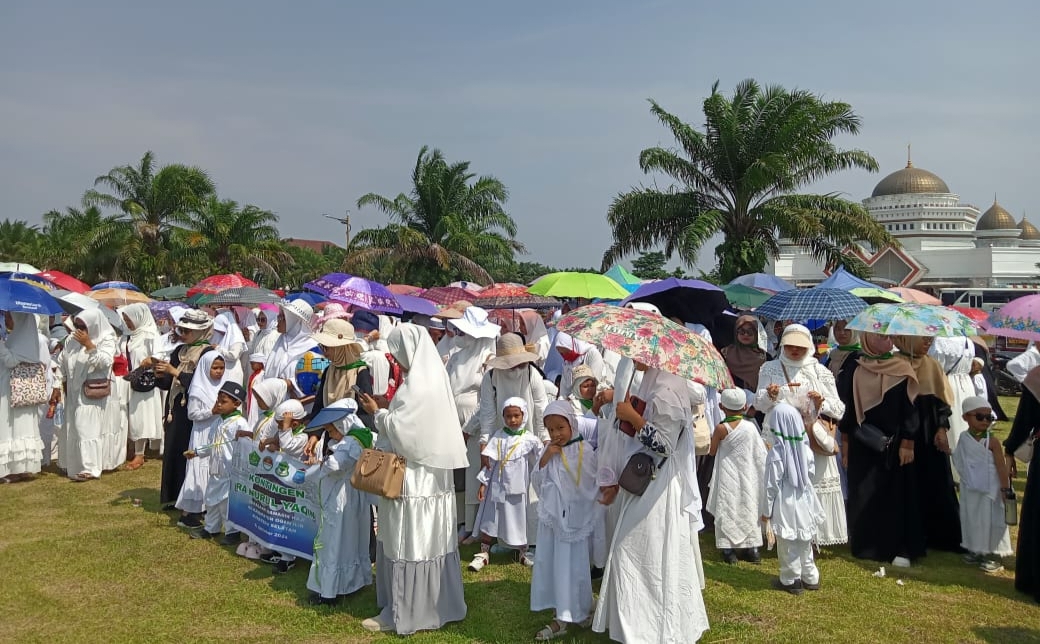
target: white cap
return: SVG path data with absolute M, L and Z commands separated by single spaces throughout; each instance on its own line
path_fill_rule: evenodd
M 962 414 L 966 414 L 981 409 L 991 409 L 991 405 L 987 399 L 979 396 L 972 396 L 967 398 L 963 401 L 961 406 Z
M 746 406 L 747 398 L 745 392 L 741 389 L 733 388 L 723 390 L 720 394 L 720 403 L 723 408 L 730 411 L 738 412 L 744 410 Z

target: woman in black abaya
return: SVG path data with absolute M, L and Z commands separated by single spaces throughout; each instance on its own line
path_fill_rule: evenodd
M 1022 499 L 1017 545 L 1015 572 L 1015 588 L 1021 592 L 1031 595 L 1035 601 L 1040 602 L 1040 450 L 1035 450 L 1029 465 L 1024 495 Z M 1007 458 L 1013 477 L 1018 473 L 1013 453 L 1033 434 L 1040 429 L 1040 366 L 1029 372 L 1023 382 L 1023 390 L 1010 435 L 1004 443 Z

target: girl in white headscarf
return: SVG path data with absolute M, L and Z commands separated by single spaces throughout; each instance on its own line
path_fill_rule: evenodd
M 156 388 L 148 392 L 139 392 L 131 390 L 128 395 L 129 438 L 134 442 L 134 459 L 126 465 L 128 470 L 136 470 L 145 463 L 145 451 L 148 441 L 152 441 L 152 446 L 157 449 L 159 441 L 163 438 L 163 420 L 162 391 Z M 148 306 L 142 303 L 135 303 L 118 309 L 128 330 L 125 349 L 131 371 L 141 366 L 142 362 L 154 355 L 156 345 L 159 340 L 159 332 Z
M 83 393 L 86 381 L 111 380 L 113 359 L 117 348 L 116 333 L 99 309 L 90 308 L 82 311 L 73 318 L 74 332 L 68 339 L 62 355 L 62 372 L 65 384 L 67 447 L 63 452 L 68 474 L 73 481 L 85 481 L 99 478 L 102 471 L 103 445 L 102 432 L 111 395 L 101 398 L 89 398 Z
M 193 424 L 189 447 L 189 451 L 195 451 L 200 447 L 212 444 L 216 429 L 221 419 L 219 415 L 214 415 L 212 410 L 222 385 L 228 381 L 227 363 L 217 350 L 205 352 L 198 361 L 188 394 L 187 415 Z M 188 459 L 185 478 L 175 505 L 179 509 L 186 515 L 199 515 L 205 510 L 205 495 L 209 477 L 209 455 Z M 190 524 L 186 527 L 197 527 Z
M 572 372 L 575 366 L 584 365 L 589 367 L 599 382 L 611 382 L 614 377 L 614 370 L 608 367 L 599 349 L 560 330 L 556 337 L 556 350 L 563 358 L 563 366 L 559 388 L 559 392 L 572 392 Z
M 257 307 L 252 311 L 257 321 L 259 329 L 251 339 L 249 345 L 251 354 L 257 354 L 268 355 L 281 334 L 277 331 L 278 322 L 277 316 L 266 310 Z
M 21 364 L 36 365 L 45 374 L 50 370 L 50 358 L 47 344 L 42 341 L 35 316 L 29 313 L 7 312 L 4 317 L 8 332 L 6 341 L 0 341 L 0 481 L 6 482 L 29 478 L 41 469 L 43 443 L 39 433 L 40 406 L 36 404 L 15 407 L 11 405 L 12 371 Z M 44 395 L 50 395 L 50 389 L 44 384 Z
M 647 403 L 644 412 L 639 414 L 630 402 L 623 400 L 615 403 L 615 417 L 632 425 L 634 441 L 639 443 L 639 451 L 651 455 L 660 467 L 641 497 L 615 486 L 601 486 L 602 503 L 621 505 L 609 551 L 592 628 L 598 632 L 608 631 L 612 639 L 624 642 L 695 642 L 708 629 L 708 621 L 701 591 L 704 585 L 698 534 L 703 525 L 701 515 L 702 506 L 697 484 L 691 408 L 686 381 L 677 376 L 638 364 L 637 368 L 645 372 L 636 396 Z
M 770 521 L 775 535 L 780 569 L 778 579 L 773 582 L 775 588 L 799 595 L 803 589 L 815 590 L 819 589 L 819 573 L 814 562 L 812 544 L 817 535 L 817 527 L 824 519 L 823 510 L 813 488 L 814 460 L 805 428 L 807 419 L 794 407 L 786 403 L 779 403 L 774 410 L 772 431 L 775 440 L 766 460 L 765 491 L 761 515 L 763 522 Z
M 311 338 L 309 325 L 314 311 L 304 300 L 297 299 L 280 307 L 278 318 L 278 331 L 282 334 L 275 342 L 270 352 L 267 353 L 268 361 L 265 366 L 265 376 L 279 378 L 292 383 L 297 392 L 302 394 L 296 383 L 296 366 L 301 357 L 315 346 L 315 341 Z
M 526 345 L 539 356 L 538 367 L 543 367 L 550 351 L 550 341 L 547 329 L 541 316 L 536 310 L 525 309 L 518 312 L 521 319 L 521 331 L 524 337 Z
M 216 349 L 224 359 L 226 366 L 226 376 L 228 381 L 244 385 L 243 368 L 241 362 L 243 355 L 248 356 L 247 351 L 248 347 L 244 336 L 235 319 L 234 314 L 230 311 L 222 311 L 214 320 L 212 341 Z
M 400 634 L 439 628 L 446 623 L 463 620 L 466 612 L 456 532 L 456 511 L 453 470 L 466 466 L 466 449 L 446 371 L 434 344 L 425 329 L 411 324 L 401 324 L 386 338 L 390 352 L 404 370 L 404 380 L 387 409 L 380 409 L 375 399 L 366 395 L 361 396 L 362 408 L 373 415 L 378 434 L 377 448 L 391 451 L 405 457 L 406 467 L 401 497 L 394 499 L 380 498 L 378 506 L 379 527 L 376 558 L 377 600 L 382 612 L 377 616 L 363 621 L 362 626 L 370 631 L 393 630 Z

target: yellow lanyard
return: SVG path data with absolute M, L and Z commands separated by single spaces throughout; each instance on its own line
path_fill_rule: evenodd
M 584 440 L 579 443 L 579 456 L 577 470 L 577 476 L 575 477 L 568 464 L 565 452 L 561 450 L 561 460 L 564 468 L 575 482 L 576 486 L 580 488 L 581 478 L 582 478 L 583 458 L 583 454 Z
M 504 460 L 502 457 L 502 442 L 498 441 L 498 453 L 500 480 L 503 474 L 505 465 L 523 441 L 519 440 L 506 452 Z

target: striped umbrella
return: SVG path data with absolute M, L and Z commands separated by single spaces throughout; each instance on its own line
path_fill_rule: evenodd
M 198 303 L 208 305 L 239 305 L 278 304 L 284 301 L 282 297 L 270 290 L 257 287 L 237 287 L 222 291 L 214 295 L 206 295 L 199 299 Z
M 800 289 L 785 291 L 773 296 L 754 311 L 757 316 L 773 320 L 793 320 L 800 321 L 813 319 L 824 320 L 835 320 L 850 319 L 869 306 L 865 301 L 844 290 L 818 287 L 809 289 Z

